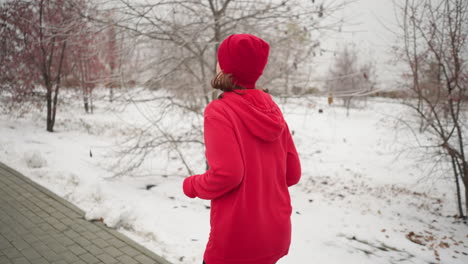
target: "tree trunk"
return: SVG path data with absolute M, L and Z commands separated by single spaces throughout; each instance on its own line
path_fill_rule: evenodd
M 58 86 L 54 92 L 53 105 L 52 109 L 51 124 L 51 132 L 53 132 L 54 124 L 55 126 L 56 114 L 58 98 Z
M 56 81 L 54 93 L 53 103 L 51 121 L 51 131 L 49 132 L 52 132 L 55 124 L 56 113 L 58 102 L 58 97 L 61 79 L 62 70 L 63 62 L 65 56 L 65 52 L 67 44 L 65 40 L 62 45 L 61 53 L 60 58 L 57 75 L 56 77 Z
M 52 117 L 52 88 L 50 84 L 46 84 L 47 88 L 46 98 L 47 104 L 47 109 L 46 130 L 49 132 L 53 132 Z
M 345 99 L 346 111 L 346 116 L 349 117 L 350 108 L 351 102 L 351 98 L 347 98 Z
M 212 2 L 210 2 L 212 10 L 212 12 L 214 20 L 214 40 L 215 44 L 213 57 L 214 63 L 213 74 L 213 78 L 216 74 L 218 60 L 217 62 L 217 55 L 221 40 L 221 29 L 220 20 L 222 15 L 223 15 L 221 11 L 219 10 L 215 10 L 215 9 Z M 212 89 L 211 88 L 212 92 L 211 97 L 211 101 L 215 100 L 218 96 L 216 90 Z
M 86 88 L 83 88 L 83 98 L 84 108 L 86 113 L 89 113 L 89 96 L 87 90 L 86 92 Z
M 92 91 L 94 90 L 90 89 L 89 91 L 89 95 L 90 109 L 91 114 L 95 113 L 94 112 L 93 99 Z
M 79 77 L 75 77 L 80 80 L 80 86 L 82 93 L 83 104 L 85 112 L 86 113 L 90 112 L 89 111 L 89 99 L 87 90 L 85 82 L 85 77 L 86 79 L 85 73 L 85 69 L 84 65 L 85 63 L 83 58 L 80 58 L 79 61 L 78 65 L 79 71 Z
M 116 84 L 114 83 L 116 82 L 114 74 L 115 68 L 114 62 L 111 62 L 110 65 L 110 74 L 109 97 L 109 102 L 113 103 L 114 93 L 114 88 Z
M 114 95 L 113 86 L 113 82 L 112 80 L 110 87 L 109 102 L 111 102 L 112 104 Z
M 465 214 L 464 219 L 467 219 L 468 217 L 468 187 L 466 184 L 465 187 Z
M 460 186 L 459 177 L 459 172 L 458 172 L 455 160 L 455 157 L 451 157 L 452 165 L 452 167 L 455 179 L 457 195 L 457 200 L 459 213 L 460 217 L 464 218 L 463 208 L 462 203 Z
M 467 161 L 463 160 L 462 162 L 463 164 L 462 169 L 463 167 L 463 172 L 459 174 L 461 174 L 462 182 L 464 183 L 465 191 L 465 215 L 464 219 L 468 219 L 468 166 Z

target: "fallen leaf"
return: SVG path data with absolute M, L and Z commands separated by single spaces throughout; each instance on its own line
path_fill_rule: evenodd
M 450 247 L 448 243 L 440 241 L 442 242 L 439 243 L 439 247 L 442 248 L 449 248 Z
M 420 240 L 423 237 L 419 235 L 418 235 L 411 231 L 411 232 L 406 235 L 406 238 L 414 243 L 424 246 L 426 245 Z

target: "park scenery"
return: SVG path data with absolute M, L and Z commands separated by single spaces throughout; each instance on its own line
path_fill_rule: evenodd
M 174 264 L 201 264 L 210 230 L 210 201 L 185 197 L 181 187 L 187 176 L 203 173 L 207 168 L 203 131 L 203 114 L 206 106 L 221 94 L 209 85 L 216 73 L 217 51 L 221 42 L 231 34 L 246 33 L 260 37 L 270 44 L 270 56 L 264 73 L 257 83 L 257 89 L 266 89 L 280 108 L 288 124 L 301 161 L 302 175 L 298 184 L 289 188 L 292 207 L 292 240 L 289 252 L 278 264 L 337 263 L 467 264 L 468 257 L 468 0 L 355 0 L 156 0 L 0 0 L 0 160 L 84 211 L 85 220 L 100 223 L 125 235 Z

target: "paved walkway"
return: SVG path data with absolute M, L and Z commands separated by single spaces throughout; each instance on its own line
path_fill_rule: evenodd
M 98 222 L 89 222 L 84 219 L 84 212 L 71 204 L 0 162 L 0 264 L 41 264 L 45 263 L 64 264 L 89 264 L 102 263 L 109 264 L 113 263 L 132 264 L 168 264 L 170 263 L 121 234 L 109 228 Z

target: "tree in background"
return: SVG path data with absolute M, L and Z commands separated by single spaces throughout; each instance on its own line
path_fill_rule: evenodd
M 288 63 L 282 67 L 274 67 L 268 68 L 261 84 L 269 84 L 271 89 L 284 87 L 284 82 L 272 82 L 271 78 L 277 80 L 291 74 L 290 68 L 300 69 L 301 63 L 308 63 L 311 58 L 312 48 L 318 48 L 318 38 L 312 39 L 310 34 L 326 30 L 333 30 L 339 26 L 330 16 L 345 5 L 343 4 L 329 4 L 291 0 L 277 1 L 233 1 L 209 0 L 188 2 L 180 0 L 176 1 L 160 1 L 149 4 L 140 4 L 134 1 L 122 0 L 115 0 L 113 8 L 104 10 L 115 14 L 115 25 L 132 33 L 134 38 L 140 39 L 140 47 L 145 53 L 142 70 L 152 72 L 147 84 L 164 87 L 182 98 L 197 100 L 202 97 L 205 104 L 217 97 L 209 87 L 210 80 L 215 74 L 217 49 L 221 41 L 230 34 L 242 32 L 260 35 L 272 45 L 272 59 L 283 56 L 279 53 L 286 53 L 287 60 L 276 60 L 280 64 Z M 178 82 L 164 82 L 177 77 Z
M 341 52 L 335 57 L 335 60 L 329 71 L 327 80 L 325 84 L 326 89 L 329 94 L 334 97 L 339 97 L 343 99 L 343 104 L 347 110 L 347 114 L 349 117 L 349 110 L 352 104 L 352 100 L 355 98 L 367 95 L 375 86 L 375 66 L 371 62 L 361 63 L 358 58 L 358 53 L 354 46 L 351 47 L 345 46 Z
M 453 180 L 455 184 L 459 216 L 466 219 L 468 212 L 468 161 L 466 152 L 467 148 L 467 106 L 468 101 L 466 97 L 468 89 L 466 79 L 468 55 L 468 1 L 462 0 L 443 0 L 435 2 L 428 0 L 418 0 L 416 1 L 404 1 L 400 9 L 401 31 L 400 39 L 402 40 L 399 51 L 408 66 L 410 78 L 406 87 L 412 96 L 405 102 L 423 122 L 420 122 L 420 130 L 428 139 L 427 144 L 421 143 L 422 150 L 430 150 L 439 162 L 437 164 L 444 172 L 451 171 Z M 464 196 L 465 209 L 463 209 L 463 196 L 462 187 L 465 187 Z
M 310 74 L 310 62 L 312 58 L 312 54 L 317 51 L 320 45 L 319 39 L 313 39 L 311 32 L 307 31 L 295 18 L 291 18 L 288 22 L 276 26 L 277 36 L 278 40 L 275 41 L 270 52 L 272 55 L 269 59 L 268 67 L 262 79 L 264 86 L 268 88 L 271 93 L 279 97 L 284 101 L 294 94 L 300 94 L 304 92 L 306 88 L 306 81 Z
M 136 130 L 137 137 L 133 136 L 125 145 L 129 147 L 122 151 L 129 159 L 123 158 L 118 164 L 133 168 L 140 166 L 148 153 L 160 152 L 164 150 L 175 153 L 186 167 L 187 173 L 191 171 L 184 153 L 193 146 L 203 147 L 202 134 L 202 120 L 204 107 L 219 95 L 210 87 L 210 81 L 215 75 L 218 47 L 223 39 L 234 33 L 249 33 L 257 35 L 269 42 L 271 46 L 270 61 L 263 77 L 258 84 L 273 91 L 277 94 L 283 94 L 293 87 L 292 83 L 309 68 L 304 66 L 310 63 L 312 51 L 319 48 L 318 40 L 310 37 L 326 30 L 337 30 L 339 23 L 331 16 L 346 4 L 335 2 L 287 0 L 279 1 L 266 1 L 201 0 L 188 2 L 184 0 L 165 0 L 148 3 L 126 0 L 114 0 L 111 8 L 107 5 L 103 6 L 103 12 L 114 12 L 115 26 L 130 35 L 135 42 L 141 57 L 140 70 L 144 85 L 154 91 L 165 91 L 164 96 L 154 95 L 154 105 L 161 105 L 159 112 L 146 115 L 151 126 Z M 172 131 L 171 126 L 160 121 L 179 112 L 184 113 L 186 128 Z M 135 102 L 135 97 L 126 96 L 130 102 Z M 102 18 L 101 24 L 108 23 Z
M 118 83 L 116 75 L 118 72 L 119 52 L 118 48 L 119 48 L 117 36 L 116 26 L 114 25 L 113 18 L 113 13 L 109 12 L 107 16 L 108 26 L 106 32 L 106 48 L 105 53 L 106 61 L 108 65 L 109 72 L 108 77 L 108 81 L 106 86 L 109 87 L 109 101 L 112 102 L 114 98 L 114 89 L 118 87 L 117 83 Z
M 0 92 L 7 94 L 11 99 L 11 103 L 16 105 L 28 98 L 32 98 L 36 91 L 35 86 L 36 82 L 40 77 L 40 71 L 36 70 L 30 70 L 33 66 L 31 55 L 32 55 L 29 49 L 32 45 L 33 40 L 29 35 L 31 30 L 28 26 L 29 23 L 22 21 L 17 21 L 19 17 L 33 17 L 34 12 L 30 7 L 30 3 L 21 1 L 15 1 L 13 2 L 3 3 L 0 8 L 0 20 L 1 24 L 0 29 L 0 85 L 1 87 Z
M 72 63 L 72 69 L 71 84 L 80 88 L 82 92 L 85 112 L 88 113 L 93 113 L 93 89 L 100 85 L 109 90 L 109 102 L 114 101 L 114 89 L 121 87 L 125 77 L 130 76 L 133 71 L 127 68 L 128 73 L 124 73 L 123 64 L 130 64 L 123 61 L 128 59 L 128 54 L 122 53 L 125 49 L 123 46 L 123 35 L 118 30 L 113 22 L 114 16 L 112 11 L 101 12 L 96 6 L 97 1 L 91 0 L 87 0 L 83 3 L 68 0 L 75 13 L 84 21 L 79 34 L 80 40 L 76 42 L 75 49 L 72 50 L 74 59 Z M 96 19 L 86 19 L 88 18 L 99 18 L 107 23 L 96 23 Z M 87 9 L 83 9 L 83 5 L 87 6 Z M 131 80 L 125 83 L 130 84 Z
M 74 43 L 74 47 L 69 51 L 73 59 L 70 63 L 69 78 L 71 79 L 71 83 L 81 90 L 84 108 L 86 113 L 93 113 L 93 90 L 100 84 L 104 83 L 105 78 L 108 74 L 108 71 L 105 65 L 106 61 L 105 55 L 106 53 L 106 40 L 104 34 L 98 31 L 89 24 L 85 24 L 81 27 L 80 40 Z
M 80 28 L 83 24 L 83 20 L 72 8 L 67 0 L 40 0 L 36 1 L 18 0 L 13 0 L 2 4 L 0 10 L 2 26 L 0 30 L 0 34 L 2 41 L 2 54 L 0 58 L 2 70 L 0 74 L 3 86 L 9 91 L 13 98 L 24 100 L 31 96 L 38 94 L 43 97 L 47 107 L 46 130 L 53 133 L 55 123 L 62 78 L 68 74 L 66 70 L 71 68 L 72 57 L 70 58 L 71 51 L 81 37 L 78 33 Z M 73 1 L 85 10 L 84 1 Z

